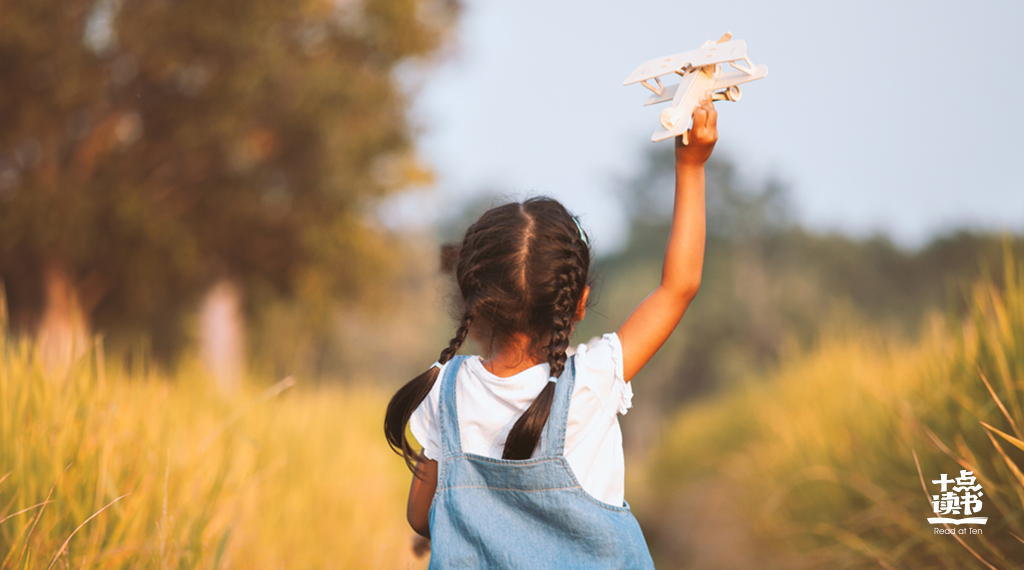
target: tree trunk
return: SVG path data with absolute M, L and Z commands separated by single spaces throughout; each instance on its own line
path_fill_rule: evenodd
M 48 373 L 55 375 L 65 373 L 74 360 L 84 353 L 89 344 L 88 319 L 82 308 L 79 292 L 64 264 L 57 262 L 53 262 L 47 265 L 44 275 L 45 305 L 37 336 L 39 357 Z
M 232 394 L 238 391 L 244 370 L 245 349 L 244 344 L 244 317 L 241 312 L 240 289 L 228 280 L 222 279 L 215 283 L 206 294 L 200 309 L 200 353 L 203 363 L 215 380 L 222 393 Z

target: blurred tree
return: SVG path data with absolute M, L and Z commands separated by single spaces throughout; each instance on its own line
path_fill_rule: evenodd
M 251 316 L 266 299 L 297 298 L 314 319 L 334 299 L 362 296 L 371 277 L 390 267 L 388 240 L 367 214 L 371 200 L 429 176 L 415 160 L 400 77 L 413 70 L 405 63 L 436 54 L 458 14 L 458 0 L 0 0 L 0 274 L 9 295 L 12 325 L 23 332 L 36 329 L 51 351 L 65 352 L 92 329 L 149 334 L 158 352 L 169 357 L 181 342 L 181 317 L 210 290 L 243 290 L 242 311 Z
M 687 400 L 726 388 L 775 364 L 787 342 L 806 347 L 823 328 L 862 320 L 910 336 L 915 335 L 927 310 L 950 308 L 949 301 L 964 297 L 956 287 L 973 281 L 989 261 L 996 270 L 1003 253 L 1003 236 L 958 232 L 939 237 L 917 251 L 902 250 L 884 236 L 861 238 L 811 232 L 794 222 L 784 185 L 772 179 L 753 184 L 744 181 L 727 158 L 717 155 L 707 164 L 707 242 L 701 290 L 674 334 L 640 374 L 639 383 L 648 388 L 637 392 L 637 402 L 651 413 L 625 416 L 635 434 L 649 434 L 658 424 L 658 412 L 669 412 Z M 602 281 L 597 292 L 598 303 L 580 326 L 579 341 L 614 330 L 659 280 L 670 218 L 674 171 L 671 145 L 656 146 L 635 176 L 622 182 L 622 201 L 631 218 L 629 239 L 623 251 L 598 259 L 595 268 Z M 1015 235 L 1008 244 L 1018 256 L 1024 255 L 1024 238 Z

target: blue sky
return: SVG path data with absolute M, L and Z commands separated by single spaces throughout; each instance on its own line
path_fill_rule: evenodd
M 516 197 L 540 192 L 560 198 L 581 217 L 602 250 L 619 246 L 625 227 L 615 182 L 633 172 L 652 143 L 648 142 L 662 107 L 643 108 L 647 92 L 641 86 L 622 87 L 622 80 L 642 61 L 695 48 L 727 31 L 746 41 L 751 60 L 769 66 L 768 78 L 746 85 L 740 103 L 718 102 L 720 141 L 715 152 L 736 161 L 750 181 L 773 175 L 789 185 L 797 219 L 812 228 L 864 235 L 884 231 L 903 245 L 919 245 L 936 233 L 963 226 L 1024 231 L 1024 87 L 1019 28 L 1024 19 L 1024 2 L 798 2 L 794 1 L 707 3 L 636 0 L 629 2 L 469 1 L 449 57 L 422 82 L 411 117 L 421 130 L 418 145 L 422 158 L 438 173 L 436 186 L 404 199 L 391 210 L 396 216 L 431 221 L 450 207 L 492 190 Z

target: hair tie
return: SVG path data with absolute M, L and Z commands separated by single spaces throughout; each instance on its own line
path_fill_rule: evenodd
M 556 383 L 557 382 L 557 378 L 553 376 L 551 378 L 550 376 L 548 381 L 552 383 Z
M 435 368 L 441 369 L 443 365 L 438 361 L 434 361 L 436 362 L 432 364 L 430 368 Z
M 575 223 L 578 230 L 579 235 L 584 244 L 589 247 L 589 242 L 587 237 L 578 219 L 574 216 L 571 217 Z

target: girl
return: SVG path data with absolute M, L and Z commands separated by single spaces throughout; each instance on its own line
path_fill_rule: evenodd
M 406 515 L 414 531 L 433 540 L 430 568 L 654 568 L 643 535 L 623 496 L 624 462 L 617 415 L 632 406 L 630 381 L 664 343 L 697 293 L 701 277 L 705 237 L 704 166 L 717 140 L 716 114 L 708 92 L 695 112 L 687 147 L 677 137 L 675 201 L 661 284 L 637 307 L 616 332 L 576 349 L 574 356 L 566 358 L 573 326 L 584 317 L 588 298 L 589 241 L 579 222 L 554 200 L 539 198 L 492 208 L 467 230 L 461 245 L 452 254 L 464 311 L 455 335 L 433 366 L 400 389 L 390 401 L 385 418 L 386 439 L 414 470 Z M 489 358 L 455 356 L 471 330 L 490 345 Z M 423 449 L 416 455 L 404 434 L 408 425 Z

